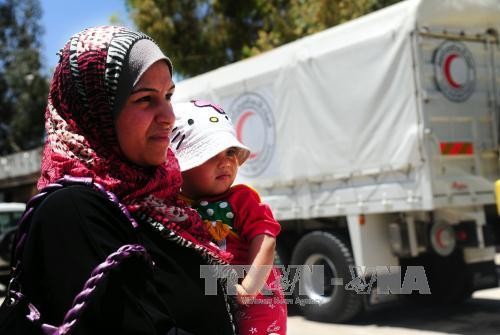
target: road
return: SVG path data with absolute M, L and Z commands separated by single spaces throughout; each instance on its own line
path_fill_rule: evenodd
M 311 334 L 318 335 L 359 335 L 363 334 L 388 335 L 436 335 L 449 334 L 472 335 L 500 335 L 500 287 L 492 289 L 478 291 L 474 292 L 473 297 L 461 305 L 445 308 L 441 307 L 424 307 L 406 303 L 399 303 L 366 313 L 356 320 L 348 324 L 330 324 L 308 321 L 299 315 L 290 315 L 288 321 L 288 335 L 307 335 Z M 496 255 L 497 270 L 500 276 L 500 254 Z
M 329 324 L 307 321 L 301 315 L 290 316 L 288 322 L 288 335 L 302 335 L 306 334 L 323 335 L 356 335 L 361 334 L 390 335 L 436 335 L 440 334 L 485 335 L 500 334 L 500 288 L 485 290 L 474 292 L 472 299 L 461 305 L 448 308 L 426 308 L 404 303 L 398 304 L 365 314 L 360 319 L 349 324 Z

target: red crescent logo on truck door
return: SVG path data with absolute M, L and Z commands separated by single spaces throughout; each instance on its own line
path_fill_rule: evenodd
M 448 100 L 455 102 L 464 102 L 471 96 L 475 89 L 476 75 L 475 65 L 473 55 L 464 43 L 456 41 L 444 41 L 436 50 L 433 58 L 435 79 L 437 87 Z

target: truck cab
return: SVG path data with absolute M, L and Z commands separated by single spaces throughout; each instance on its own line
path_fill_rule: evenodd
M 9 202 L 11 203 L 0 203 L 0 283 L 5 285 L 10 272 L 10 254 L 14 237 L 17 230 L 17 222 L 21 217 L 25 209 L 26 205 L 23 203 Z

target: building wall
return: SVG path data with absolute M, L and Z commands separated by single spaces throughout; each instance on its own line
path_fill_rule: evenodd
M 27 151 L 25 151 L 6 156 L 0 157 L 0 202 L 27 202 L 36 192 L 36 184 L 40 174 L 41 158 L 42 147 Z

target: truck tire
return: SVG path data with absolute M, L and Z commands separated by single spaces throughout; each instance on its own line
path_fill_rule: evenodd
M 330 232 L 316 231 L 306 235 L 298 242 L 292 254 L 291 265 L 323 265 L 323 282 L 318 285 L 307 271 L 302 272 L 300 279 L 294 289 L 295 304 L 299 305 L 305 317 L 310 320 L 324 322 L 345 322 L 355 317 L 362 310 L 362 298 L 353 291 L 345 290 L 345 284 L 351 280 L 350 266 L 355 264 L 350 250 L 342 240 Z

